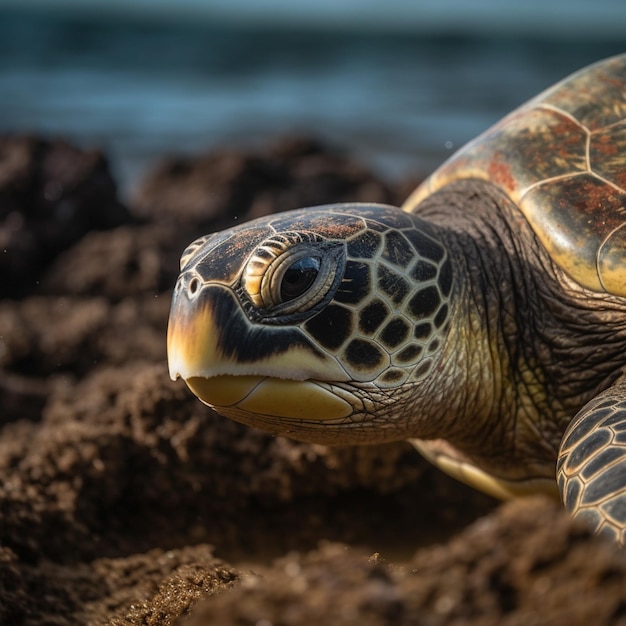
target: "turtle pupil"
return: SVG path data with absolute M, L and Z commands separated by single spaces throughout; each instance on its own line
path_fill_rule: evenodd
M 293 263 L 285 272 L 282 278 L 280 289 L 280 296 L 283 303 L 292 300 L 305 293 L 311 286 L 319 273 L 321 265 L 320 259 L 315 257 L 304 257 Z

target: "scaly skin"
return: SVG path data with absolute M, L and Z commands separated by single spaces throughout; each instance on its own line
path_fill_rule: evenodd
M 429 222 L 450 253 L 454 276 L 451 329 L 440 360 L 441 371 L 424 392 L 433 411 L 416 437 L 446 440 L 420 450 L 454 454 L 500 479 L 519 482 L 542 477 L 554 485 L 555 462 L 562 435 L 573 415 L 591 398 L 611 385 L 623 367 L 626 344 L 626 305 L 621 298 L 585 290 L 574 283 L 551 260 L 520 213 L 500 191 L 483 181 L 463 181 L 449 186 L 425 200 L 415 212 Z
M 557 468 L 557 478 L 566 508 L 574 515 L 601 534 L 616 540 L 621 547 L 626 546 L 626 528 L 624 524 L 624 501 L 626 491 L 623 478 L 626 472 L 626 376 L 622 376 L 615 384 L 592 399 L 572 421 L 565 434 L 561 447 Z

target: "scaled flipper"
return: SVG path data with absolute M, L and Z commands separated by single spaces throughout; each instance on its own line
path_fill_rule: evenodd
M 587 403 L 574 418 L 565 433 L 560 448 L 557 465 L 557 481 L 564 504 L 573 517 L 582 521 L 593 530 L 618 542 L 621 547 L 626 546 L 626 375 L 622 375 L 614 384 Z

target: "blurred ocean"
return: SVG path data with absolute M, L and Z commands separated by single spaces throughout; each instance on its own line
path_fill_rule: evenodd
M 539 2 L 532 0 L 518 6 L 494 0 L 441 0 L 428 10 L 417 2 L 356 0 L 323 0 L 306 4 L 285 0 L 159 1 L 134 0 L 84 3 L 24 0 L 12 3 L 0 0 L 0 132 L 33 132 L 66 137 L 87 146 L 100 146 L 109 154 L 119 180 L 129 190 L 145 168 L 166 154 L 191 154 L 217 146 L 258 146 L 287 133 L 313 133 L 351 151 L 365 162 L 395 178 L 429 171 L 451 152 L 519 104 L 575 69 L 605 57 L 626 51 L 626 4 L 621 0 Z

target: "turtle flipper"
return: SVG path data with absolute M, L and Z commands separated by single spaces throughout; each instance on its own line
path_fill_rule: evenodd
M 575 519 L 580 519 L 599 534 L 613 538 L 622 547 L 626 547 L 626 376 L 622 376 L 616 383 L 586 404 L 574 418 L 566 431 L 561 443 L 557 465 L 557 478 L 559 490 L 565 506 Z

